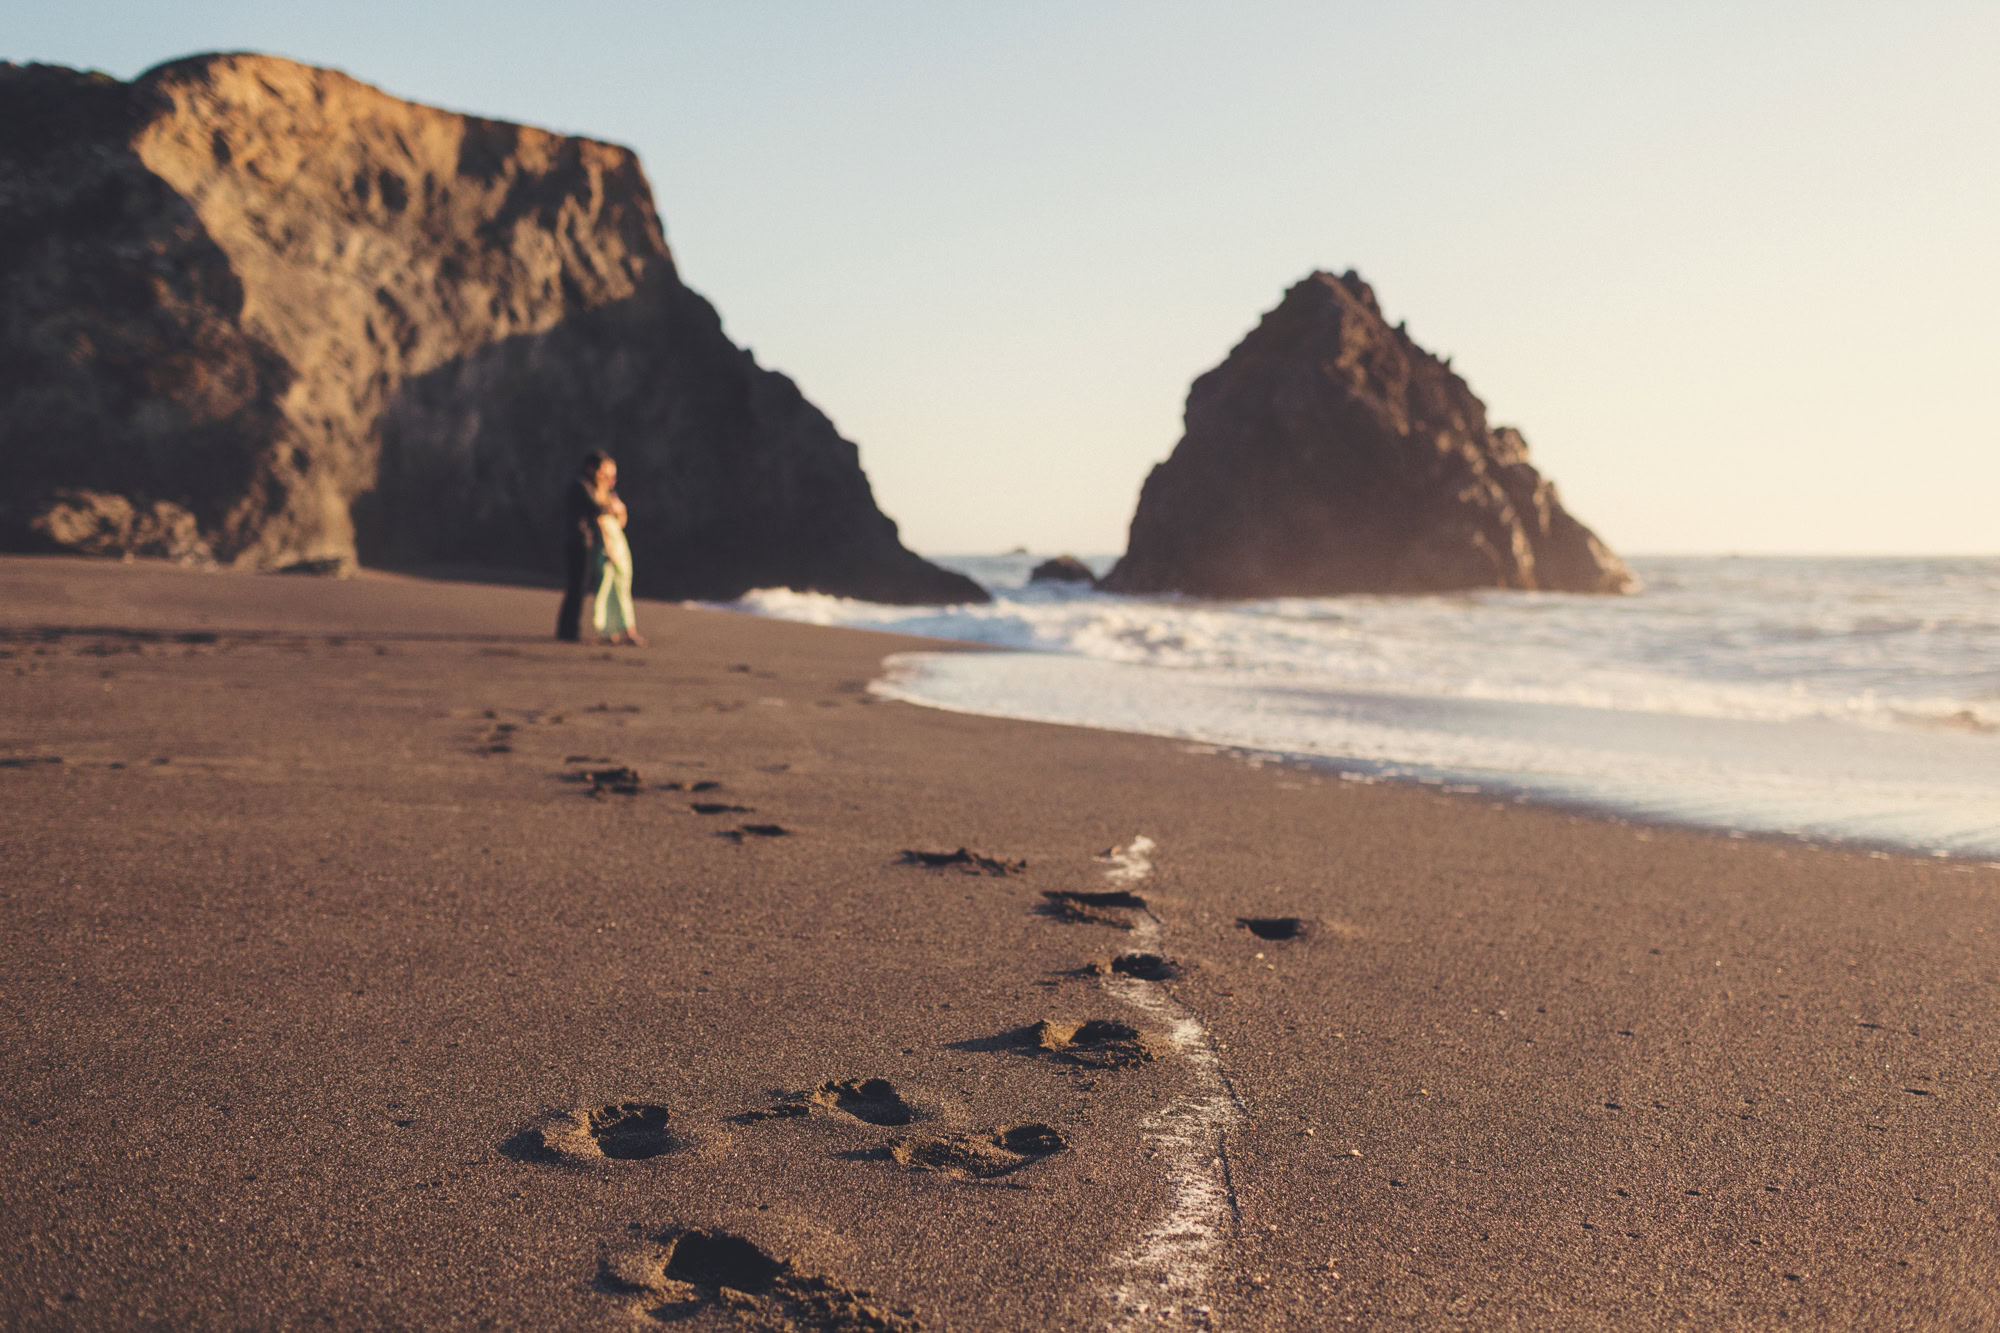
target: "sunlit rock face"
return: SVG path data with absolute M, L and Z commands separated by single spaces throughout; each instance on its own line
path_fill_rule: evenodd
M 1148 476 L 1131 526 L 1128 550 L 1101 586 L 1125 593 L 1177 592 L 1227 598 L 1384 592 L 1410 593 L 1486 587 L 1620 593 L 1637 586 L 1621 560 L 1560 505 L 1554 486 L 1535 471 L 1518 430 L 1488 427 L 1484 405 L 1452 370 L 1384 320 L 1371 288 L 1351 271 L 1341 277 L 1317 272 L 1295 285 L 1220 366 L 1196 379 L 1187 401 L 1184 435 L 1170 457 Z
M 617 456 L 642 595 L 719 598 L 774 584 L 897 602 L 984 599 L 976 585 L 910 554 L 874 501 L 855 449 L 792 384 L 728 341 L 712 306 L 680 282 L 637 158 L 626 148 L 407 103 L 336 72 L 250 54 L 173 61 L 129 82 L 52 67 L 0 65 L 0 544 L 16 549 L 143 550 L 251 565 L 465 563 L 547 569 L 558 561 L 559 493 L 587 449 Z

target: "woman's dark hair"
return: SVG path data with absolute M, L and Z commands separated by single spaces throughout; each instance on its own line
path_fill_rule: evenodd
M 584 455 L 579 466 L 579 475 L 585 478 L 591 478 L 604 464 L 612 461 L 608 453 L 602 450 L 594 450 Z

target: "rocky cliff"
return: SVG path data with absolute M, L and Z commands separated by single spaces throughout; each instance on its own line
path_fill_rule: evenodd
M 53 67 L 0 65 L 0 546 L 200 555 L 256 567 L 351 561 L 395 566 L 449 561 L 553 569 L 560 488 L 589 448 L 618 457 L 642 596 L 725 597 L 770 584 L 893 601 L 984 600 L 977 586 L 908 552 L 875 504 L 856 451 L 790 382 L 729 342 L 712 307 L 680 282 L 636 156 L 620 147 L 408 103 L 335 72 L 250 54 L 175 60 L 129 83 Z
M 1144 484 L 1125 555 L 1100 586 L 1125 593 L 1176 591 L 1218 597 L 1422 592 L 1483 587 L 1620 593 L 1636 586 L 1622 562 L 1561 506 L 1554 487 L 1529 464 L 1525 439 L 1513 428 L 1488 428 L 1484 405 L 1449 367 L 1385 321 L 1370 287 L 1351 271 L 1340 277 L 1317 272 L 1295 286 L 1220 366 L 1196 379 L 1188 397 L 1184 438 Z

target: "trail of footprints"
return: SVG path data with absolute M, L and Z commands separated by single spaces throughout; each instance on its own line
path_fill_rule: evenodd
M 673 1227 L 649 1236 L 634 1234 L 603 1254 L 594 1289 L 659 1321 L 676 1321 L 709 1309 L 731 1312 L 758 1326 L 782 1330 L 901 1331 L 921 1328 L 912 1310 L 888 1306 L 827 1276 L 810 1273 L 742 1236 L 711 1228 Z M 871 1134 L 837 1156 L 978 1187 L 1002 1183 L 1072 1149 L 1061 1129 L 1038 1121 L 966 1130 L 926 1125 L 936 1114 L 911 1101 L 886 1077 L 854 1077 L 773 1094 L 769 1104 L 732 1117 L 742 1126 L 776 1125 L 818 1117 Z M 727 1137 L 652 1102 L 624 1101 L 545 1112 L 499 1146 L 512 1160 L 558 1169 L 587 1170 L 681 1158 L 722 1149 Z M 981 1039 L 953 1044 L 957 1049 L 1011 1054 L 1093 1073 L 1137 1069 L 1171 1050 L 1165 1038 L 1118 1019 L 1047 1019 Z M 679 793 L 696 818 L 754 814 L 754 807 L 732 800 L 717 780 L 651 782 L 634 766 L 588 753 L 565 756 L 561 778 L 595 801 Z M 1055 922 L 1132 931 L 1149 907 L 1142 895 L 1119 890 L 1044 890 L 1034 910 Z M 1009 878 L 1025 874 L 1028 863 L 960 847 L 950 851 L 902 850 L 896 864 L 931 873 Z M 1173 961 L 1158 953 L 1130 949 L 1070 974 L 1162 984 L 1178 975 Z M 561 723 L 561 715 L 532 712 L 511 723 L 489 710 L 474 750 L 483 756 L 512 755 L 523 724 Z M 1244 918 L 1237 925 L 1263 940 L 1291 940 L 1305 935 L 1307 924 L 1294 918 Z M 790 831 L 774 823 L 740 823 L 716 835 L 734 841 L 787 836 Z M 632 712 L 636 707 L 598 704 L 585 713 Z
M 586 797 L 601 800 L 612 796 L 635 797 L 649 791 L 683 793 L 696 796 L 722 791 L 724 784 L 712 779 L 688 781 L 672 780 L 648 786 L 645 776 L 635 767 L 595 756 L 578 754 L 566 757 L 562 781 L 583 786 Z M 740 823 L 736 828 L 719 831 L 717 837 L 740 843 L 749 838 L 789 837 L 791 831 L 778 823 Z M 712 798 L 693 801 L 688 802 L 689 811 L 698 816 L 755 813 L 755 807 Z
M 582 753 L 565 755 L 559 781 L 580 787 L 585 797 L 595 800 L 638 797 L 649 792 L 682 794 L 703 798 L 688 801 L 689 812 L 700 817 L 754 813 L 756 808 L 717 797 L 725 784 L 712 779 L 650 783 L 637 767 L 603 756 Z M 564 724 L 564 714 L 533 710 L 518 713 L 521 722 L 502 721 L 499 710 L 488 708 L 479 715 L 485 725 L 472 744 L 472 753 L 484 757 L 513 755 L 524 726 Z M 748 839 L 790 837 L 792 831 L 774 822 L 744 823 L 717 833 L 717 837 L 741 844 Z M 599 703 L 581 709 L 582 714 L 635 714 L 641 711 L 638 705 Z
M 605 1253 L 594 1285 L 597 1290 L 659 1320 L 679 1320 L 711 1307 L 730 1310 L 767 1329 L 902 1333 L 923 1327 L 908 1308 L 883 1306 L 869 1293 L 808 1272 L 731 1232 L 699 1228 L 675 1228 L 629 1239 Z M 975 1185 L 1001 1181 L 1071 1149 L 1061 1130 L 1043 1123 L 1023 1123 L 970 1131 L 928 1132 L 916 1127 L 929 1116 L 884 1077 L 826 1080 L 808 1089 L 775 1095 L 770 1105 L 734 1117 L 744 1126 L 825 1116 L 905 1133 L 840 1155 Z M 573 1171 L 680 1157 L 715 1149 L 725 1141 L 712 1130 L 688 1123 L 657 1103 L 626 1101 L 546 1112 L 499 1145 L 503 1155 L 520 1162 Z M 1159 1037 L 1116 1019 L 1046 1020 L 957 1046 L 961 1049 L 1019 1054 L 1096 1072 L 1132 1069 L 1157 1059 L 1167 1048 Z M 591 754 L 566 755 L 561 777 L 595 800 L 669 792 L 702 797 L 687 804 L 697 817 L 753 813 L 755 808 L 715 797 L 725 786 L 716 780 L 648 782 L 638 768 Z M 1147 901 L 1133 891 L 1048 890 L 1034 910 L 1056 922 L 1132 930 Z M 959 847 L 949 853 L 904 849 L 896 863 L 928 871 L 1003 878 L 1024 874 L 1028 864 Z M 1154 982 L 1167 982 L 1179 974 L 1173 961 L 1155 952 L 1126 951 L 1077 973 Z M 523 725 L 562 724 L 561 713 L 528 712 L 515 724 L 486 709 L 474 754 L 512 755 Z M 1239 918 L 1237 925 L 1263 941 L 1289 941 L 1306 937 L 1311 925 L 1298 918 Z M 775 823 L 744 823 L 716 835 L 733 841 L 788 836 L 790 831 Z M 61 756 L 0 758 L 0 767 L 25 768 L 62 764 Z M 637 712 L 636 707 L 598 704 L 584 712 Z
M 911 1309 L 883 1306 L 869 1293 L 808 1272 L 739 1235 L 717 1229 L 672 1228 L 650 1237 L 635 1237 L 608 1252 L 601 1261 L 595 1289 L 657 1319 L 670 1322 L 716 1307 L 774 1329 L 901 1333 L 922 1328 Z M 931 1117 L 884 1077 L 828 1079 L 804 1090 L 774 1093 L 769 1105 L 733 1117 L 743 1126 L 821 1117 L 908 1133 L 839 1154 L 852 1161 L 874 1161 L 974 1185 L 1001 1181 L 1071 1148 L 1061 1130 L 1043 1123 L 1024 1123 L 974 1131 L 928 1132 L 911 1128 Z M 519 1161 L 580 1168 L 699 1152 L 712 1136 L 677 1121 L 667 1106 L 623 1102 L 547 1113 L 501 1145 L 503 1153 Z M 987 1038 L 953 1044 L 956 1049 L 1016 1053 L 1092 1070 L 1128 1070 L 1155 1060 L 1168 1048 L 1161 1038 L 1120 1020 L 1045 1020 Z M 1133 930 L 1133 913 L 1148 911 L 1144 897 L 1126 890 L 1094 892 L 1045 890 L 1036 911 L 1060 922 Z M 1024 873 L 1027 864 L 961 849 L 950 852 L 903 851 L 896 863 L 928 870 L 1003 877 Z M 1126 951 L 1073 973 L 1163 983 L 1179 975 L 1175 963 L 1159 953 Z M 1308 922 L 1288 918 L 1239 918 L 1237 925 L 1263 941 L 1295 940 L 1308 934 Z M 642 777 L 631 768 L 583 769 L 573 779 L 623 796 L 642 789 Z M 665 790 L 713 791 L 720 783 L 665 784 Z M 720 802 L 694 804 L 697 813 L 743 810 Z M 570 763 L 602 763 L 587 756 L 574 756 Z M 727 834 L 740 839 L 757 825 Z

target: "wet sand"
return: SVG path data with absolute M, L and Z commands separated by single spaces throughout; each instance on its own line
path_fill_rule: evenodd
M 1330 1326 L 1996 1326 L 2000 1220 L 2000 871 L 1642 828 L 1413 789 L 1359 786 L 1151 739 L 928 712 L 866 694 L 880 659 L 920 641 L 642 604 L 643 650 L 555 645 L 551 593 L 373 575 L 342 582 L 19 557 L 0 560 L 0 950 L 2 1313 L 13 1327 L 1296 1328 Z M 964 847 L 995 862 L 903 862 Z

